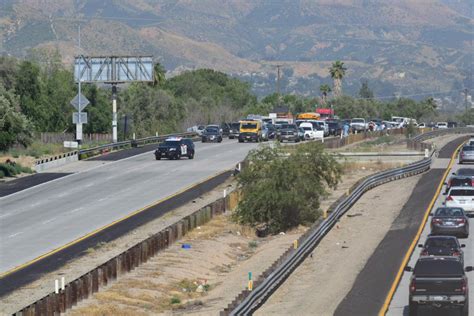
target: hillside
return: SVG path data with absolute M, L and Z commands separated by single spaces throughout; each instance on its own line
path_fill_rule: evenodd
M 458 90 L 464 86 L 474 87 L 468 75 L 472 70 L 474 29 L 472 0 L 279 0 L 275 1 L 255 0 L 111 0 L 100 2 L 89 0 L 1 0 L 0 20 L 1 34 L 0 53 L 26 57 L 31 48 L 59 48 L 65 62 L 71 62 L 76 50 L 78 24 L 82 27 L 82 52 L 88 54 L 151 54 L 158 58 L 168 70 L 209 67 L 231 73 L 252 83 L 257 93 L 264 94 L 274 90 L 275 64 L 284 64 L 283 88 L 288 92 L 315 94 L 320 83 L 329 82 L 327 67 L 332 60 L 341 59 L 349 65 L 345 89 L 352 94 L 358 90 L 361 78 L 367 78 L 378 96 L 401 94 L 421 94 L 434 91 L 446 92 L 455 89 L 454 96 L 458 96 Z M 438 96 L 444 96 L 452 93 L 442 93 Z

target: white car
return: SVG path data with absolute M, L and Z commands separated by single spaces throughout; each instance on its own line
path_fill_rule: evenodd
M 422 129 L 420 128 L 426 128 L 426 124 L 425 123 L 420 123 L 418 126 L 418 128 Z
M 322 127 L 316 128 L 314 128 L 312 123 L 310 122 L 303 122 L 298 126 L 304 130 L 304 138 L 307 139 L 324 139 L 324 130 Z
M 462 186 L 456 186 L 450 188 L 447 195 L 445 202 L 445 207 L 459 207 L 463 209 L 468 216 L 474 215 L 474 187 Z
M 446 122 L 437 122 L 436 124 L 436 128 L 441 129 L 447 129 L 448 127 L 448 123 Z

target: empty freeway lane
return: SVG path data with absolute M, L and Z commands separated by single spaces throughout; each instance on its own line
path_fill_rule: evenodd
M 126 159 L 107 163 L 102 166 L 71 175 L 1 198 L 0 220 L 0 273 L 4 274 L 19 266 L 130 214 L 133 212 L 184 189 L 221 171 L 232 168 L 235 164 L 244 159 L 250 149 L 255 148 L 256 144 L 239 144 L 235 141 L 226 141 L 221 144 L 196 144 L 196 155 L 194 159 L 170 160 L 156 161 L 152 152 L 145 153 Z

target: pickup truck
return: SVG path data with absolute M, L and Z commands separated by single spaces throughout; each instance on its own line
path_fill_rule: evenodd
M 298 126 L 304 130 L 304 137 L 306 140 L 315 139 L 324 139 L 324 128 L 320 126 L 316 126 L 315 128 L 311 122 L 303 122 Z
M 368 124 L 364 118 L 353 118 L 351 121 L 350 125 L 352 129 L 353 130 L 358 132 L 365 131 L 368 129 Z
M 464 269 L 463 265 L 459 259 L 454 257 L 439 257 L 423 257 L 419 258 L 414 268 L 409 267 L 405 267 L 405 271 L 413 272 L 410 282 L 409 289 L 409 316 L 416 316 L 418 313 L 418 308 L 422 306 L 430 308 L 441 309 L 441 308 L 458 309 L 463 316 L 468 316 L 468 304 L 469 300 L 468 291 L 468 280 L 465 272 L 472 271 L 473 267 L 469 266 Z

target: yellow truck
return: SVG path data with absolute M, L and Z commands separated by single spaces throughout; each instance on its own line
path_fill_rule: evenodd
M 262 122 L 257 120 L 245 120 L 240 122 L 240 127 L 238 141 L 241 143 L 246 141 L 250 141 L 261 142 L 262 140 Z

